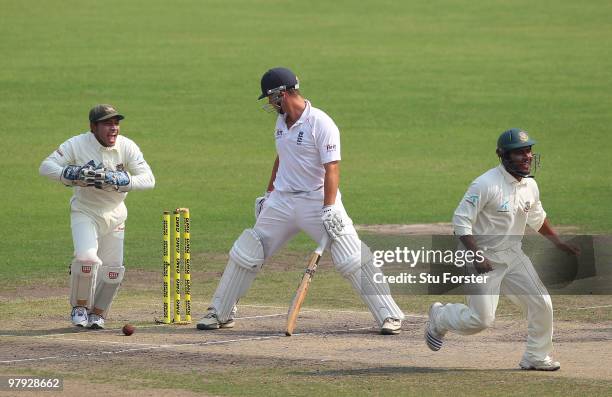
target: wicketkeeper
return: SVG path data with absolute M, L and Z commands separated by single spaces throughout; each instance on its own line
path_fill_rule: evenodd
M 315 242 L 320 243 L 327 232 L 331 238 L 331 257 L 337 269 L 350 283 L 366 304 L 384 334 L 399 334 L 404 315 L 391 296 L 388 285 L 373 283 L 374 274 L 381 271 L 372 264 L 372 255 L 368 247 L 360 241 L 351 220 L 344 208 L 338 188 L 340 176 L 340 133 L 333 120 L 321 110 L 314 107 L 300 95 L 298 78 L 288 69 L 279 67 L 268 70 L 261 79 L 261 99 L 267 98 L 269 110 L 278 114 L 274 135 L 277 153 L 266 193 L 255 201 L 256 223 L 252 229 L 246 229 L 235 242 L 229 254 L 229 261 L 214 295 L 207 314 L 196 325 L 200 330 L 234 327 L 235 304 L 247 291 L 266 260 L 282 247 L 300 231 L 306 232 Z
M 120 122 L 124 117 L 110 105 L 101 104 L 93 107 L 89 113 L 90 131 L 70 138 L 41 163 L 39 173 L 49 179 L 73 188 L 73 195 L 70 200 L 71 212 L 71 224 L 74 247 L 74 256 L 70 269 L 70 303 L 72 307 L 71 317 L 73 325 L 95 329 L 104 327 L 104 322 L 124 276 L 123 255 L 124 234 L 127 211 L 124 201 L 129 191 L 136 190 L 153 189 L 155 182 L 154 177 L 138 146 L 132 140 L 120 135 Z

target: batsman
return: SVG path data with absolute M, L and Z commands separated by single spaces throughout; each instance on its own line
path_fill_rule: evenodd
M 123 255 L 124 234 L 127 211 L 124 201 L 129 191 L 154 188 L 155 181 L 151 170 L 138 146 L 130 139 L 120 135 L 120 121 L 125 118 L 111 105 L 101 104 L 92 108 L 89 113 L 90 130 L 67 140 L 42 162 L 39 173 L 53 181 L 73 188 L 73 194 L 70 200 L 72 233 L 74 248 L 74 257 L 70 267 L 70 303 L 72 307 L 71 317 L 72 325 L 94 329 L 104 328 L 104 323 L 124 276 Z
M 321 243 L 325 234 L 329 234 L 331 257 L 336 268 L 352 285 L 369 309 L 383 334 L 399 334 L 404 315 L 391 296 L 388 285 L 374 282 L 374 274 L 381 271 L 373 265 L 371 250 L 360 241 L 352 222 L 343 206 L 339 189 L 340 173 L 340 132 L 333 120 L 326 114 L 300 95 L 298 77 L 287 68 L 277 67 L 267 71 L 261 79 L 261 91 L 260 100 L 265 98 L 269 102 L 263 107 L 277 115 L 274 136 L 277 154 L 265 195 L 256 199 L 255 204 L 256 223 L 253 228 L 245 230 L 235 242 L 229 254 L 229 260 L 206 314 L 197 324 L 197 328 L 203 330 L 233 327 L 237 301 L 246 293 L 266 260 L 282 247 L 300 231 L 304 231 L 317 243 Z

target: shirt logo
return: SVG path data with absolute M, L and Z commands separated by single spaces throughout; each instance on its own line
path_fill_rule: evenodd
M 327 144 L 329 145 L 326 145 L 326 148 L 327 152 L 331 152 L 336 150 L 336 146 L 335 144 L 331 145 Z
M 479 196 L 477 195 L 469 195 L 465 197 L 465 200 L 469 203 L 475 206 L 477 206 L 478 200 L 479 200 Z
M 509 200 L 505 200 L 497 210 L 497 212 L 510 212 L 509 204 Z
M 63 152 L 58 148 L 57 150 L 56 148 L 56 152 L 62 157 L 64 156 Z
M 303 131 L 299 131 L 297 139 L 297 145 L 301 145 L 303 141 L 304 132 Z
M 531 202 L 529 201 L 528 200 L 525 204 L 524 209 L 523 209 L 525 213 L 528 213 L 531 208 Z
M 91 273 L 92 267 L 91 265 L 82 265 L 81 270 L 82 273 L 86 274 Z
M 277 129 L 275 134 L 276 138 L 277 139 L 281 138 L 283 135 L 283 130 L 281 129 Z
M 118 278 L 119 277 L 119 273 L 117 272 L 109 272 L 108 275 L 109 279 L 113 280 Z

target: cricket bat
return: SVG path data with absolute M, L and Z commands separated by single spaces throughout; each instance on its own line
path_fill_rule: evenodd
M 286 336 L 291 336 L 295 328 L 300 309 L 304 301 L 311 281 L 317 268 L 320 259 L 329 242 L 329 236 L 326 232 L 320 244 L 311 255 L 303 276 L 290 307 L 288 312 L 286 332 L 285 331 Z

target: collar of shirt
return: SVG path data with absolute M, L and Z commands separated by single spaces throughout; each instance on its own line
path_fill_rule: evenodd
M 89 139 L 94 147 L 95 147 L 100 151 L 110 151 L 117 150 L 117 143 L 111 147 L 106 147 L 100 144 L 100 143 L 96 138 L 94 133 L 90 131 L 90 135 Z M 118 134 L 117 139 L 118 140 L 119 139 L 119 135 Z
M 497 168 L 502 175 L 506 182 L 511 185 L 515 184 L 520 185 L 526 185 L 527 183 L 526 178 L 521 178 L 520 182 L 512 175 L 508 172 L 502 164 L 499 164 Z
M 305 99 L 305 107 L 299 119 L 293 124 L 291 128 L 298 125 L 302 124 L 309 116 L 311 108 L 311 105 L 309 101 Z M 286 114 L 282 115 L 280 115 L 282 118 L 285 125 L 285 128 L 288 130 L 286 122 Z

